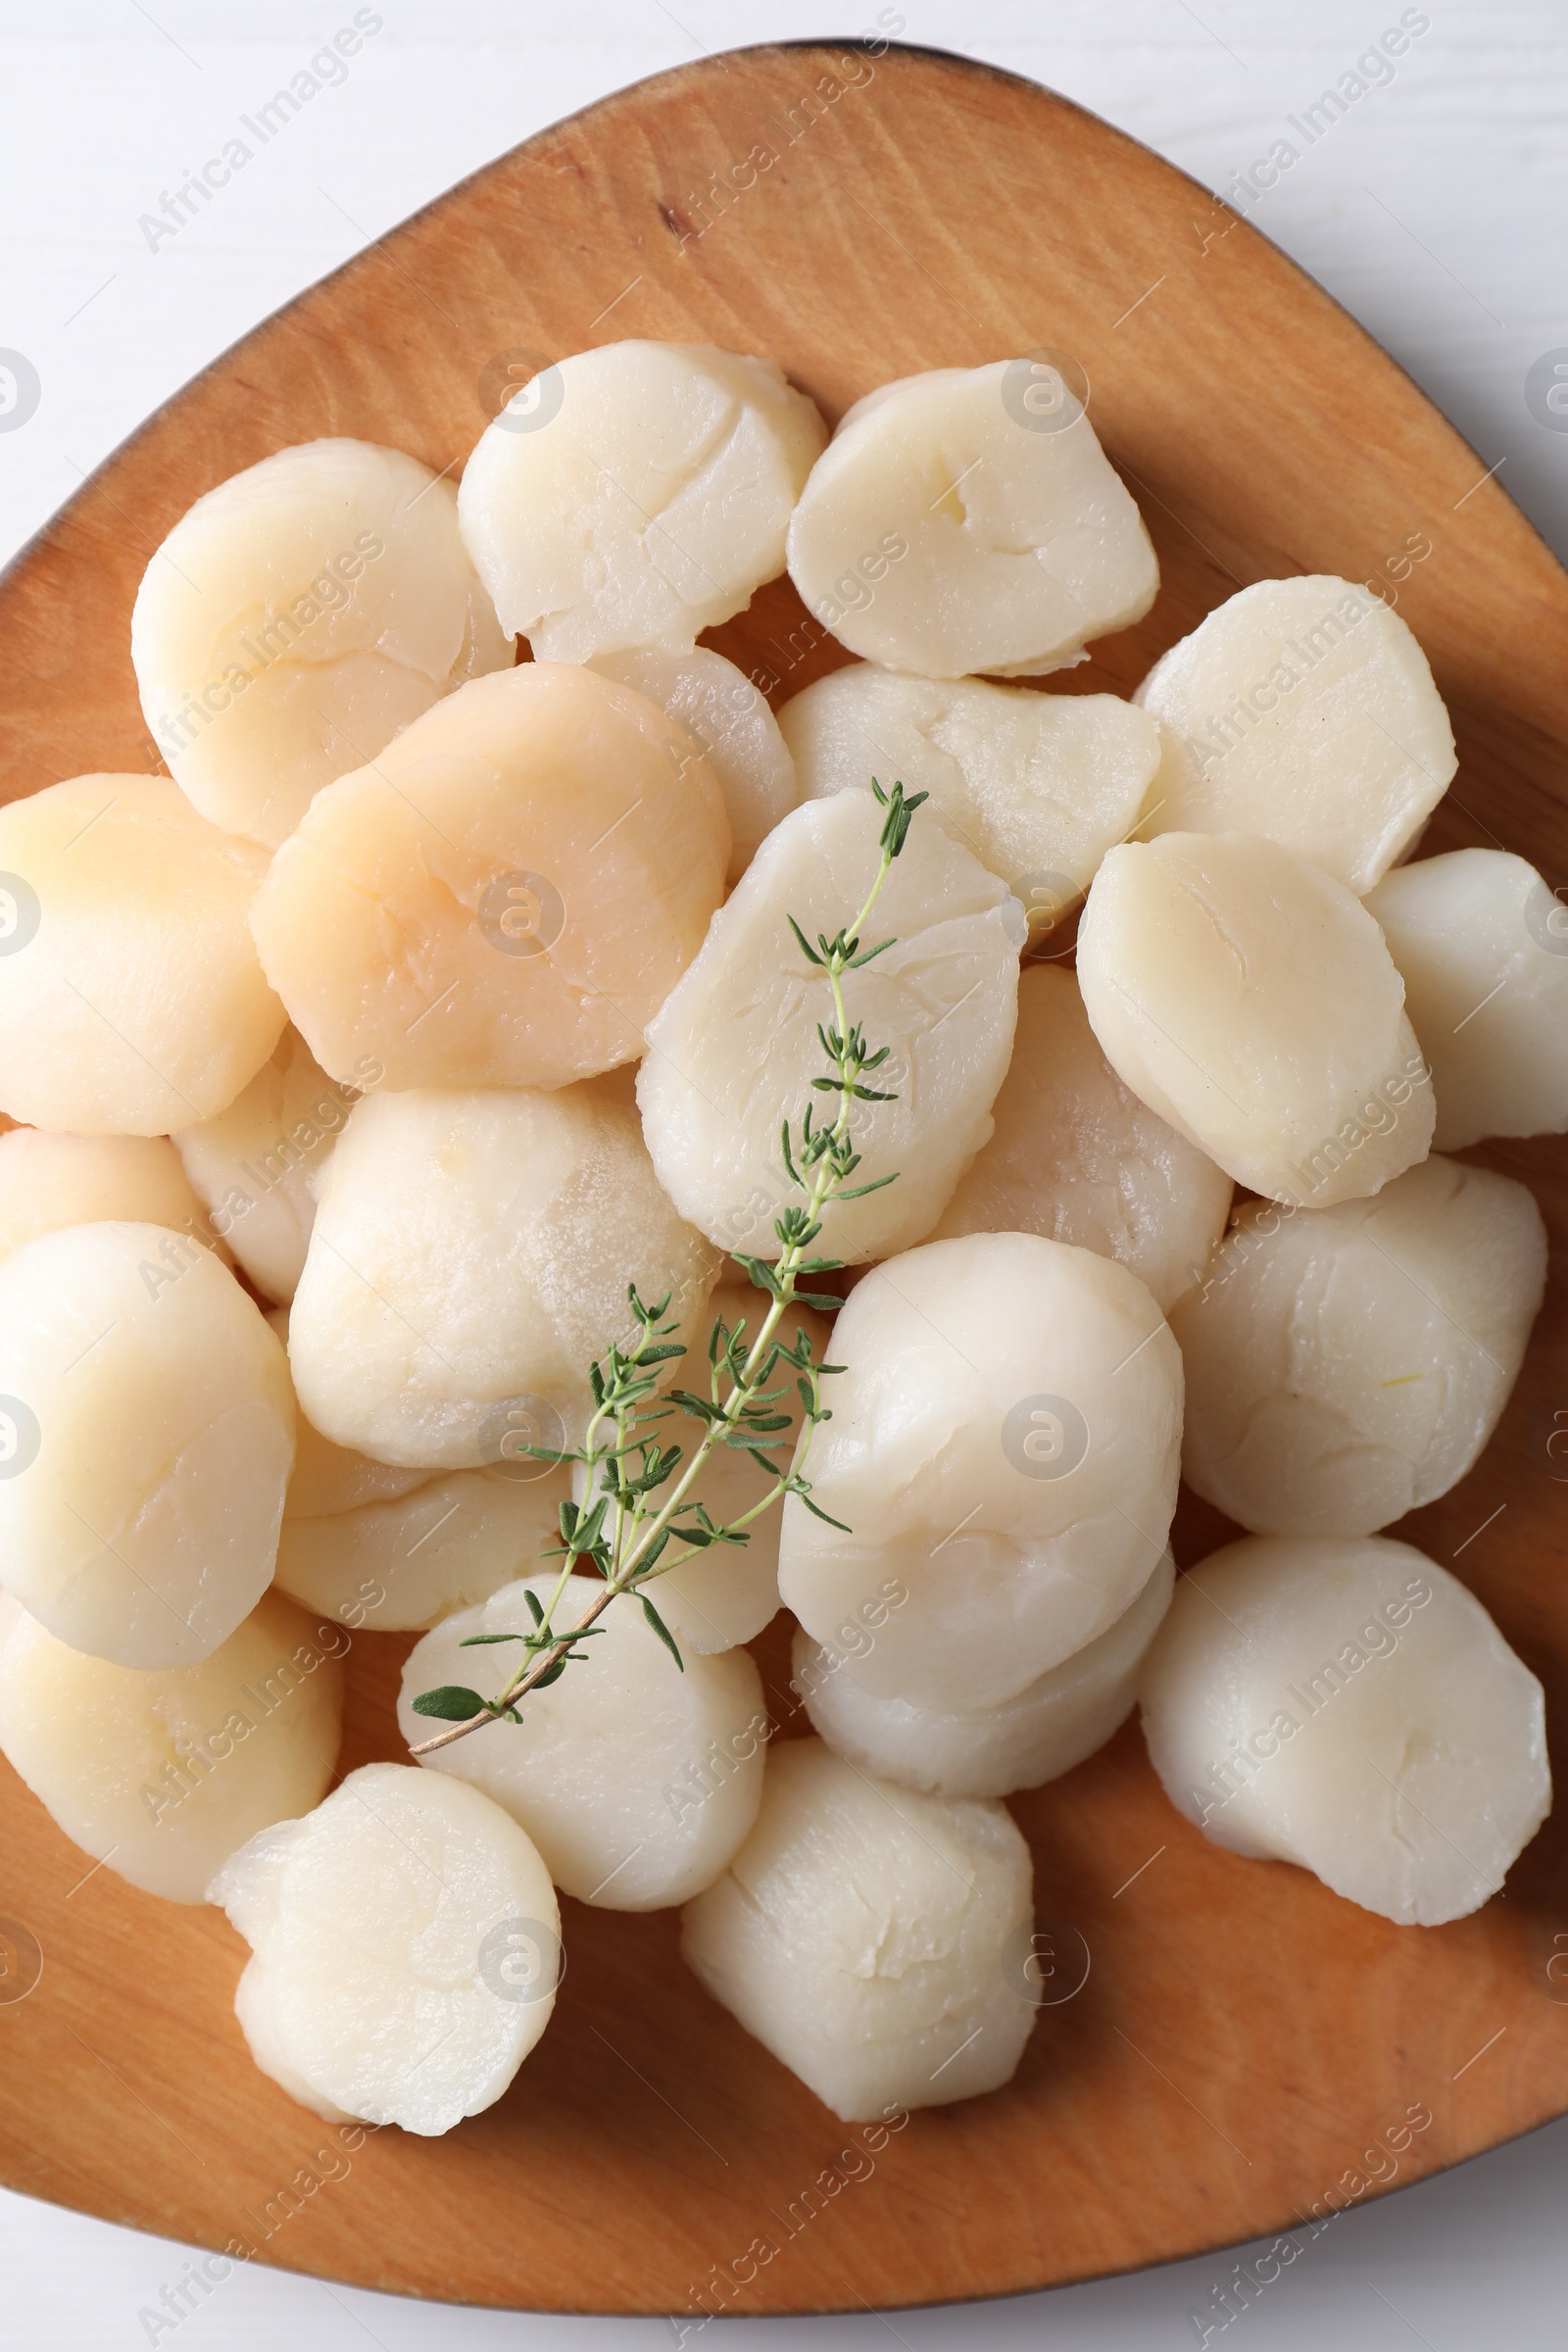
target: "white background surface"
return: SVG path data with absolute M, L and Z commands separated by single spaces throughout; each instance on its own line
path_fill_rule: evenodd
M 10 556 L 125 433 L 206 362 L 271 310 L 482 162 L 608 90 L 709 50 L 762 39 L 875 29 L 870 0 L 381 0 L 382 26 L 349 68 L 192 221 L 151 250 L 138 221 L 354 15 L 352 0 L 271 0 L 264 11 L 173 0 L 0 0 L 0 345 L 26 354 L 42 386 L 36 414 L 0 439 L 0 556 Z M 1568 558 L 1568 433 L 1539 421 L 1524 398 L 1531 363 L 1568 344 L 1568 11 L 1563 0 L 1438 1 L 1390 83 L 1368 90 L 1250 215 L 1355 314 L 1455 421 L 1557 551 Z M 908 41 L 966 50 L 1067 92 L 1221 191 L 1402 15 L 1392 0 L 903 0 Z M 1450 2175 L 1344 2217 L 1212 2344 L 1268 2352 L 1298 2347 L 1560 2347 L 1568 2337 L 1568 2121 Z M 676 2342 L 666 2322 L 577 2321 L 435 2310 L 255 2269 L 235 2275 L 172 2331 L 142 2319 L 186 2267 L 186 2250 L 0 2194 L 0 2300 L 6 2339 L 30 2352 L 104 2352 L 175 2339 L 181 2352 L 350 2350 L 633 2352 Z M 718 2325 L 686 2340 L 710 2352 L 837 2352 L 841 2346 L 1138 2348 L 1198 2343 L 1188 2313 L 1229 2275 L 1220 2258 L 975 2310 Z

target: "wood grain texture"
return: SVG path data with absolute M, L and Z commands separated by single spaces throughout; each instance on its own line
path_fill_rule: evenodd
M 0 2000 L 0 2130 L 9 2183 L 111 2219 L 361 2284 L 492 2304 L 623 2313 L 855 2309 L 1020 2290 L 1182 2255 L 1321 2215 L 1369 2187 L 1363 2153 L 1414 2105 L 1433 2118 L 1396 2162 L 1402 2183 L 1568 2107 L 1568 1989 L 1546 1974 L 1568 1923 L 1561 1822 L 1549 1824 L 1483 1915 L 1437 1931 L 1399 1930 L 1334 1897 L 1303 1873 L 1222 1854 L 1171 1811 L 1130 1726 L 1090 1764 L 1013 1805 L 1036 1852 L 1040 1917 L 1085 1939 L 1093 1966 L 1080 1992 L 1046 2009 L 1014 2084 L 988 2099 L 917 2115 L 873 2155 L 707 1999 L 677 1960 L 675 1918 L 626 1919 L 565 1904 L 568 1973 L 551 2032 L 500 2105 L 436 2143 L 382 2132 L 351 2155 L 249 2064 L 230 2002 L 244 1948 L 219 1913 L 164 1906 L 84 1863 L 11 1774 L 0 1771 L 0 1909 L 42 1946 L 43 1976 L 25 1999 Z M 1053 687 L 1128 691 L 1161 651 L 1239 585 L 1306 568 L 1374 579 L 1416 534 L 1432 546 L 1396 590 L 1452 710 L 1462 765 L 1426 847 L 1495 842 L 1568 877 L 1568 580 L 1477 459 L 1384 354 L 1285 258 L 1153 155 L 1036 86 L 944 56 L 787 46 L 719 57 L 614 97 L 494 164 L 246 338 L 148 423 L 78 494 L 0 586 L 0 778 L 8 798 L 85 769 L 154 766 L 127 662 L 127 613 L 149 554 L 196 495 L 278 446 L 332 432 L 381 439 L 456 469 L 487 419 L 478 387 L 498 353 L 557 356 L 629 334 L 706 341 L 776 357 L 830 416 L 889 377 L 1043 348 L 1071 352 L 1089 375 L 1096 428 L 1144 507 L 1165 583 L 1152 615 Z M 1554 1747 L 1568 1730 L 1568 1604 L 1562 1573 L 1568 1354 L 1562 1146 L 1530 1142 L 1475 1154 L 1532 1184 L 1553 1234 L 1553 1284 L 1526 1372 L 1493 1447 L 1459 1488 L 1396 1530 L 1459 1567 L 1546 1688 Z M 844 658 L 778 582 L 713 639 L 784 698 Z M 344 1766 L 400 1752 L 390 1699 L 407 1640 L 357 1638 Z M 1175 1536 L 1184 1564 L 1232 1531 L 1188 1497 Z M 778 1626 L 757 1645 L 782 1714 L 787 1648 Z

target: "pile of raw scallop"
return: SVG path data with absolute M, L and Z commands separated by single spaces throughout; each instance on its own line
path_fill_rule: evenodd
M 1456 756 L 1424 652 L 1392 603 L 1336 576 L 1259 580 L 1165 652 L 1131 700 L 1037 686 L 1150 611 L 1159 580 L 1146 527 L 1065 376 L 1040 359 L 922 373 L 870 392 L 834 430 L 769 360 L 627 341 L 561 361 L 513 393 L 453 482 L 399 450 L 339 438 L 280 450 L 199 498 L 151 559 L 130 629 L 141 705 L 169 772 L 75 776 L 0 810 L 0 1748 L 68 1837 L 140 1889 L 223 1908 L 250 1947 L 235 2004 L 257 2065 L 318 2114 L 438 2133 L 499 2098 L 549 2023 L 563 1965 L 559 1897 L 635 1913 L 682 1906 L 681 1953 L 710 1996 L 843 2118 L 988 2092 L 1014 2074 L 1041 2001 L 1030 1850 L 1003 1800 L 1072 1770 L 1138 1705 L 1170 1804 L 1220 1847 L 1298 1868 L 1390 1921 L 1431 1927 L 1483 1905 L 1549 1810 L 1542 1689 L 1455 1570 L 1380 1532 L 1467 1475 L 1507 1404 L 1544 1289 L 1544 1220 L 1524 1184 L 1452 1155 L 1482 1140 L 1568 1130 L 1568 916 L 1530 863 L 1497 848 L 1416 855 Z M 530 1600 L 552 1593 L 593 1361 L 633 1332 L 627 1291 L 669 1301 L 703 1387 L 712 1319 L 757 1331 L 767 1302 L 730 1253 L 769 1256 L 790 1187 L 779 1133 L 813 1102 L 828 996 L 795 942 L 850 921 L 878 870 L 876 780 L 927 795 L 873 917 L 898 944 L 846 984 L 895 1099 L 856 1106 L 862 1197 L 829 1209 L 820 1248 L 846 1263 L 842 1311 L 794 1310 L 836 1371 L 798 1495 L 737 1546 L 685 1553 L 653 1588 L 681 1663 L 629 1602 L 548 1690 L 419 1758 L 335 1774 L 350 1642 L 414 1631 L 399 1720 L 411 1750 L 443 1729 L 412 1703 L 432 1687 L 503 1684 Z M 698 641 L 787 568 L 813 620 L 752 677 Z M 1167 1541 L 1180 1476 L 1249 1534 L 1177 1575 Z M 767 1693 L 748 1644 L 785 1604 L 796 1618 L 791 1690 Z M 735 1451 L 701 1490 L 716 1519 L 749 1509 L 765 1474 Z M 830 636 L 851 660 L 796 692 L 789 671 Z M 575 1573 L 556 1618 L 571 1624 L 597 1586 Z

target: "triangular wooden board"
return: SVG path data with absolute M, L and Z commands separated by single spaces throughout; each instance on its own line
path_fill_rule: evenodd
M 1402 1931 L 1338 1900 L 1298 1870 L 1241 1862 L 1210 1847 L 1166 1805 L 1131 1725 L 1090 1764 L 1014 1806 L 1035 1846 L 1041 1915 L 1093 1956 L 1083 1988 L 1046 2010 L 1015 2083 L 995 2097 L 920 2115 L 872 2152 L 710 2002 L 677 1960 L 675 1921 L 565 1909 L 569 1971 L 552 2030 L 502 2104 L 438 2142 L 382 2132 L 351 2155 L 249 2063 L 230 2003 L 243 1948 L 219 1913 L 167 1906 L 85 1865 L 9 1770 L 0 1769 L 0 1909 L 44 1956 L 36 1988 L 0 2006 L 0 2126 L 9 2183 L 94 2214 L 340 2280 L 486 2304 L 616 2313 L 855 2309 L 1012 2292 L 1218 2247 L 1463 2158 L 1568 2107 L 1568 1983 L 1561 1823 L 1549 1825 L 1484 1914 L 1437 1932 Z M 0 775 L 8 798 L 84 770 L 156 765 L 131 681 L 126 625 L 140 570 L 196 495 L 279 446 L 336 432 L 387 441 L 455 471 L 484 425 L 498 367 L 638 334 L 770 354 L 830 416 L 887 378 L 1046 348 L 1070 353 L 1088 375 L 1096 428 L 1137 495 L 1158 547 L 1165 586 L 1150 617 L 1053 687 L 1129 691 L 1157 653 L 1242 583 L 1306 569 L 1381 581 L 1425 645 L 1453 715 L 1463 764 L 1426 846 L 1495 842 L 1568 875 L 1568 580 L 1478 459 L 1358 327 L 1284 257 L 1161 160 L 1040 87 L 951 56 L 856 46 L 779 46 L 712 58 L 612 98 L 493 164 L 255 331 L 168 405 L 70 502 L 0 587 Z M 1500 1435 L 1462 1486 L 1397 1531 L 1460 1567 L 1548 1690 L 1553 1738 L 1563 1735 L 1568 1601 L 1564 1589 L 1568 1316 L 1558 1277 Z M 785 697 L 842 658 L 781 583 L 716 639 Z M 345 1765 L 400 1752 L 389 1700 L 405 1642 L 359 1637 Z M 1482 1156 L 1531 1182 L 1560 1245 L 1566 1199 L 1560 1144 L 1502 1146 Z M 1226 1530 L 1187 1503 L 1176 1536 L 1187 1564 Z M 786 1648 L 777 1629 L 759 1645 L 775 1694 L 785 1691 Z

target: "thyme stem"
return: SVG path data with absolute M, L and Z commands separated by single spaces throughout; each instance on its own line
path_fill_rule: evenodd
M 761 1259 L 739 1259 L 771 1299 L 756 1338 L 739 1367 L 727 1344 L 722 1357 L 731 1385 L 720 1405 L 717 1344 L 723 1325 L 714 1328 L 712 1408 L 704 1410 L 705 1433 L 669 1492 L 650 1516 L 640 1487 L 629 1509 L 624 1464 L 640 1443 L 647 1463 L 648 1442 L 634 1439 L 638 1405 L 655 1386 L 642 1367 L 666 1327 L 659 1321 L 663 1309 L 644 1309 L 632 1291 L 639 1335 L 627 1351 L 611 1350 L 609 1390 L 596 1370 L 596 1405 L 578 1454 L 590 1472 L 585 1504 L 570 1514 L 575 1547 L 563 1510 L 565 1557 L 548 1609 L 540 1615 L 524 1660 L 497 1696 L 409 1750 L 416 1758 L 433 1753 L 512 1711 L 517 1700 L 560 1672 L 611 1602 L 691 1556 L 698 1543 L 745 1541 L 748 1525 L 786 1494 L 808 1492 L 801 1472 L 812 1427 L 827 1414 L 820 1403 L 820 1366 L 791 1354 L 811 1396 L 794 1461 L 760 1501 L 720 1531 L 693 1500 L 697 1481 L 715 1452 L 743 1430 L 778 1354 L 775 1335 L 798 1295 L 801 1276 L 839 1261 L 807 1258 L 828 1206 L 859 1163 L 850 1145 L 855 1101 L 892 1099 L 860 1085 L 862 1075 L 887 1059 L 888 1048 L 872 1053 L 847 1015 L 844 973 L 869 961 L 893 942 L 863 952 L 859 943 L 923 795 L 906 797 L 897 783 L 889 795 L 872 786 L 885 811 L 876 875 L 851 925 L 813 950 L 791 919 L 806 958 L 829 981 L 834 1025 L 820 1033 L 835 1075 L 816 1084 L 837 1090 L 837 1111 L 830 1128 L 813 1127 L 808 1107 L 796 1150 L 784 1126 L 785 1160 L 806 1200 L 775 1221 L 780 1255 L 764 1272 Z M 555 1635 L 552 1620 L 577 1560 L 594 1557 L 604 1569 L 605 1584 L 570 1630 Z M 593 1474 L 610 1465 L 604 1499 L 613 1503 L 612 1533 L 606 1544 L 600 1538 L 603 1508 L 593 1506 Z M 699 1526 L 681 1531 L 674 1522 L 691 1507 L 698 1510 Z M 613 1425 L 614 1445 L 601 1448 L 596 1435 L 607 1421 Z M 671 1539 L 684 1537 L 687 1548 L 659 1563 Z M 673 1642 L 645 1598 L 644 1607 L 673 1651 Z

